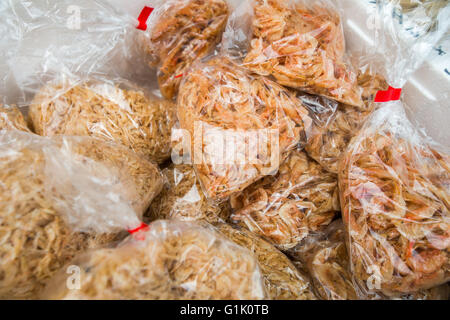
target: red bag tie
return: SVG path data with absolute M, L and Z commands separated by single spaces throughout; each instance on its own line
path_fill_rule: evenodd
M 390 86 L 389 87 L 385 92 L 381 90 L 377 92 L 374 102 L 384 102 L 400 100 L 400 98 L 402 90 L 401 88 L 394 88 Z
M 148 228 L 148 225 L 144 223 L 141 223 L 141 225 L 134 229 L 129 230 L 127 231 L 131 234 L 134 234 L 144 229 Z
M 147 21 L 151 13 L 153 12 L 154 8 L 145 6 L 142 10 L 138 18 L 139 24 L 136 28 L 144 31 L 147 30 Z

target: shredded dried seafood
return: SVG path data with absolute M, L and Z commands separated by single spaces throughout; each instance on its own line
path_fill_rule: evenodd
M 379 75 L 372 76 L 367 72 L 358 74 L 358 84 L 363 90 L 362 96 L 364 103 L 364 107 L 354 107 L 349 105 L 337 104 L 325 98 L 307 96 L 299 93 L 298 96 L 305 105 L 313 104 L 317 104 L 322 106 L 321 110 L 314 108 L 318 112 L 314 113 L 317 119 L 311 129 L 305 149 L 311 157 L 320 163 L 327 170 L 334 173 L 338 173 L 338 162 L 349 143 L 352 137 L 356 135 L 364 122 L 373 111 L 375 107 L 373 100 L 378 90 L 386 90 L 388 86 L 384 79 Z
M 138 225 L 144 209 L 161 188 L 162 180 L 157 168 L 124 147 L 110 145 L 102 141 L 88 137 L 60 137 L 53 139 L 40 137 L 36 135 L 19 131 L 2 131 L 0 135 L 0 240 L 0 298 L 32 298 L 46 281 L 51 276 L 78 252 L 120 239 L 123 235 L 121 231 Z
M 213 224 L 226 221 L 230 213 L 229 202 L 219 204 L 209 201 L 205 197 L 192 166 L 187 164 L 176 165 L 172 164 L 167 168 L 162 171 L 166 182 L 161 193 L 155 198 L 150 207 L 150 220 L 165 219 L 177 219 L 185 221 L 189 221 L 204 220 Z
M 256 235 L 244 229 L 238 229 L 227 224 L 222 223 L 217 225 L 218 230 L 238 245 L 242 246 L 252 251 L 257 258 L 261 269 L 267 291 L 270 299 L 285 300 L 315 300 L 317 299 L 312 291 L 309 279 L 300 273 L 288 258 L 269 243 Z
M 13 106 L 9 107 L 0 105 L 0 130 L 12 130 L 14 129 L 24 131 L 30 131 L 22 114 L 18 108 Z
M 316 1 L 312 4 L 304 0 L 291 1 L 279 0 L 254 0 L 253 34 L 249 51 L 244 60 L 244 65 L 259 74 L 267 76 L 271 75 L 281 84 L 313 94 L 321 95 L 340 102 L 355 106 L 362 106 L 361 91 L 357 85 L 356 76 L 351 67 L 346 61 L 344 36 L 339 15 L 330 4 Z
M 322 169 L 319 164 L 310 158 L 303 151 L 294 151 L 280 168 L 278 174 L 274 176 L 267 176 L 246 189 L 240 194 L 232 197 L 230 202 L 233 210 L 231 217 L 232 221 L 267 239 L 282 250 L 287 250 L 297 245 L 311 233 L 321 230 L 332 221 L 339 209 L 337 181 L 337 176 Z
M 67 275 L 61 272 L 55 279 L 43 295 L 44 298 L 53 299 L 198 299 L 206 300 L 213 299 L 263 299 L 266 295 L 261 273 L 256 259 L 248 250 L 233 243 L 211 227 L 201 226 L 194 223 L 173 220 L 169 221 L 160 220 L 151 224 L 146 232 L 127 239 L 116 248 L 95 250 L 76 259 L 72 262 L 81 268 L 82 281 L 80 290 L 69 290 L 65 284 Z
M 209 54 L 220 41 L 225 28 L 229 13 L 227 2 L 223 0 L 168 0 L 152 14 L 152 18 L 157 16 L 156 21 L 150 23 L 149 33 L 144 33 L 139 40 L 150 61 L 150 67 L 158 66 L 158 80 L 161 92 L 166 98 L 171 99 L 176 96 L 181 82 L 181 78 L 194 61 Z
M 239 192 L 252 183 L 277 170 L 279 165 L 295 147 L 301 147 L 306 139 L 306 131 L 312 123 L 307 111 L 293 94 L 277 84 L 260 76 L 253 77 L 244 69 L 239 67 L 227 58 L 217 57 L 203 63 L 198 63 L 184 79 L 180 89 L 177 106 L 177 111 L 181 128 L 187 130 L 193 138 L 191 151 L 194 167 L 207 197 L 215 199 L 222 199 Z
M 29 114 L 36 133 L 46 136 L 61 135 L 87 135 L 123 144 L 138 153 L 153 161 L 161 163 L 170 157 L 171 149 L 171 130 L 176 122 L 176 113 L 175 104 L 170 101 L 146 95 L 141 90 L 135 89 L 127 90 L 105 82 L 92 81 L 82 83 L 77 85 L 65 83 L 46 85 L 35 97 L 30 107 Z
M 376 111 L 352 142 L 340 165 L 339 182 L 342 212 L 350 237 L 349 248 L 352 264 L 352 270 L 358 281 L 365 283 L 371 278 L 377 277 L 379 290 L 388 295 L 414 292 L 444 283 L 450 279 L 450 225 L 449 221 L 450 195 L 450 157 L 433 149 L 426 138 L 413 128 L 407 119 L 401 103 L 391 103 Z

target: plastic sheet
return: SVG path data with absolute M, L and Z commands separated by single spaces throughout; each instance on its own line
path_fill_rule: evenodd
M 312 291 L 309 279 L 299 272 L 288 258 L 269 243 L 256 235 L 244 229 L 239 229 L 226 224 L 217 225 L 218 230 L 238 245 L 242 246 L 252 251 L 257 258 L 261 269 L 267 291 L 270 299 L 283 300 L 317 300 Z
M 337 182 L 337 176 L 322 169 L 320 165 L 310 158 L 303 151 L 294 151 L 286 161 L 280 167 L 278 174 L 274 176 L 268 176 L 247 188 L 242 193 L 231 198 L 231 204 L 233 211 L 231 218 L 233 222 L 238 223 L 253 232 L 262 236 L 272 242 L 280 249 L 285 250 L 295 247 L 310 234 L 321 230 L 331 222 L 339 210 L 339 206 Z
M 42 88 L 35 97 L 31 105 L 29 114 L 36 133 L 46 136 L 61 135 L 70 135 L 91 136 L 120 143 L 135 151 L 150 160 L 161 163 L 168 159 L 171 153 L 171 131 L 176 122 L 176 113 L 175 104 L 168 100 L 159 98 L 143 90 L 125 82 L 121 84 L 103 80 L 94 80 L 85 82 L 75 81 L 53 82 Z
M 0 298 L 32 298 L 50 276 L 60 268 L 78 252 L 120 239 L 124 231 L 138 226 L 144 210 L 161 188 L 162 181 L 158 168 L 124 148 L 87 137 L 59 137 L 52 139 L 40 137 L 30 133 L 16 130 L 1 130 L 0 135 L 0 213 L 2 245 L 0 249 Z
M 288 155 L 290 151 L 297 147 L 301 148 L 306 139 L 306 132 L 312 123 L 307 111 L 292 93 L 268 79 L 258 76 L 254 76 L 225 57 L 216 57 L 206 62 L 197 64 L 183 80 L 177 103 L 177 115 L 182 129 L 187 130 L 192 138 L 191 149 L 191 158 L 203 189 L 208 198 L 221 200 L 241 191 L 246 187 L 266 175 L 277 171 L 279 165 Z
M 244 13 L 238 12 L 231 17 L 227 29 L 226 37 L 233 37 L 234 39 L 225 39 L 225 48 L 234 50 L 237 46 L 242 48 L 243 36 L 248 43 L 243 63 L 247 68 L 261 75 L 272 76 L 281 84 L 313 94 L 324 96 L 340 102 L 356 106 L 362 106 L 361 91 L 357 84 L 356 75 L 348 61 L 345 55 L 345 41 L 339 13 L 330 1 L 278 0 L 252 0 L 250 8 L 244 3 L 238 11 L 248 10 L 246 19 L 251 23 L 251 28 L 240 22 Z
M 48 299 L 198 299 L 206 300 L 215 299 L 262 299 L 266 297 L 262 276 L 256 259 L 248 250 L 233 243 L 211 227 L 185 222 L 160 220 L 151 224 L 148 230 L 144 230 L 136 237 L 132 235 L 116 248 L 96 250 L 76 258 L 72 263 L 80 267 L 82 280 L 80 290 L 69 290 L 65 285 L 67 274 L 59 273 L 41 297 Z
M 165 178 L 165 185 L 161 193 L 151 204 L 149 217 L 153 220 L 160 219 L 177 219 L 185 221 L 205 220 L 213 224 L 226 221 L 230 213 L 229 203 L 226 202 L 218 204 L 208 200 L 204 195 L 195 173 L 194 168 L 190 165 L 184 164 L 176 165 L 171 165 L 162 171 Z
M 176 97 L 182 77 L 195 60 L 202 58 L 211 53 L 220 41 L 227 22 L 228 16 L 231 9 L 226 0 L 170 0 L 168 1 L 155 1 L 154 8 L 147 23 L 148 31 L 141 33 L 137 39 L 147 57 L 150 67 L 157 67 L 160 90 L 165 97 L 169 99 Z

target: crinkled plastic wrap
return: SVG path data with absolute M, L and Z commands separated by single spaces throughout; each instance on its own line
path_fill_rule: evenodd
M 139 157 L 127 149 L 88 137 L 70 137 L 44 138 L 27 132 L 2 130 L 0 135 L 0 232 L 2 245 L 0 247 L 0 298 L 31 298 L 47 279 L 51 276 L 78 252 L 119 239 L 122 231 L 138 227 L 144 210 L 161 188 L 162 180 L 157 167 Z
M 191 139 L 191 158 L 203 189 L 208 198 L 223 199 L 242 190 L 265 175 L 276 172 L 280 163 L 287 157 L 290 151 L 297 147 L 302 147 L 306 140 L 306 132 L 312 123 L 308 113 L 299 100 L 290 92 L 274 82 L 259 76 L 253 76 L 227 58 L 216 57 L 206 62 L 197 64 L 183 80 L 177 102 L 177 112 L 181 127 L 189 132 Z
M 2 106 L 0 103 L 0 130 L 14 130 L 26 131 L 30 132 L 24 117 L 18 108 L 14 106 Z
M 349 251 L 351 256 L 352 270 L 358 281 L 364 283 L 375 283 L 375 288 L 388 295 L 414 292 L 447 282 L 450 278 L 450 210 L 450 158 L 447 153 L 439 152 L 434 144 L 411 124 L 407 119 L 401 101 L 389 103 L 374 113 L 357 136 L 352 141 L 347 152 L 340 165 L 339 182 L 342 211 L 349 235 Z
M 161 92 L 166 98 L 171 99 L 177 95 L 182 77 L 195 60 L 204 57 L 212 52 L 217 44 L 221 41 L 222 34 L 225 29 L 228 17 L 231 9 L 226 0 L 170 0 L 158 2 L 148 21 L 148 31 L 141 33 L 138 40 L 148 58 L 150 67 L 158 67 L 158 80 Z
M 172 164 L 167 168 L 162 171 L 165 178 L 165 185 L 159 196 L 155 198 L 150 207 L 150 219 L 177 219 L 187 221 L 204 220 L 213 224 L 226 221 L 230 213 L 229 202 L 217 203 L 208 200 L 204 195 L 192 165 L 184 164 L 176 165 Z
M 61 272 L 54 280 L 42 296 L 47 299 L 185 299 L 189 300 L 232 299 L 264 299 L 266 295 L 262 276 L 256 259 L 248 250 L 233 243 L 211 227 L 201 226 L 194 223 L 173 220 L 169 221 L 160 220 L 150 224 L 149 229 L 127 239 L 116 248 L 95 250 L 77 258 L 71 263 L 81 268 L 81 289 L 72 291 L 65 286 L 67 275 Z
M 362 106 L 361 91 L 357 84 L 357 75 L 348 62 L 345 53 L 345 41 L 340 16 L 333 4 L 329 1 L 319 0 L 312 1 L 300 0 L 251 0 L 251 8 L 247 9 L 251 17 L 251 36 L 245 26 L 233 20 L 242 19 L 242 13 L 235 14 L 230 20 L 225 38 L 229 36 L 236 38 L 230 42 L 227 38 L 225 42 L 228 49 L 234 46 L 229 44 L 235 42 L 239 46 L 242 36 L 248 36 L 247 52 L 242 63 L 252 71 L 265 76 L 273 76 L 278 83 L 313 94 L 324 96 L 343 103 L 355 106 Z M 241 30 L 232 30 L 237 27 Z M 247 5 L 243 5 L 243 11 Z
M 360 107 L 356 107 L 349 105 L 334 102 L 325 98 L 310 96 L 298 92 L 298 96 L 307 107 L 314 111 L 315 119 L 305 149 L 311 157 L 317 161 L 330 172 L 337 173 L 339 160 L 346 149 L 352 137 L 356 135 L 364 122 L 376 107 L 373 101 L 378 90 L 386 90 L 388 85 L 380 75 L 372 75 L 370 70 L 366 70 L 358 75 L 358 85 L 363 89 L 362 97 L 364 105 Z
M 148 159 L 161 163 L 168 159 L 171 153 L 171 130 L 176 122 L 176 105 L 170 101 L 147 94 L 141 89 L 130 86 L 116 84 L 104 81 L 93 80 L 82 82 L 70 81 L 50 83 L 41 89 L 36 95 L 30 107 L 29 114 L 36 133 L 46 136 L 61 135 L 87 135 L 120 143 L 130 148 Z
M 218 230 L 238 245 L 242 246 L 252 251 L 257 258 L 261 269 L 267 291 L 270 299 L 283 300 L 315 300 L 317 299 L 312 291 L 309 279 L 300 273 L 286 256 L 269 243 L 256 235 L 244 229 L 238 229 L 227 224 L 217 224 Z
M 278 174 L 274 176 L 268 176 L 245 189 L 242 193 L 231 198 L 231 204 L 233 211 L 231 217 L 232 221 L 269 240 L 282 250 L 293 248 L 309 235 L 322 229 L 331 222 L 339 210 L 339 206 L 337 182 L 337 176 L 324 170 L 320 165 L 310 158 L 302 151 L 294 151 L 285 162 L 280 166 Z
M 315 290 L 320 298 L 326 300 L 373 300 L 386 299 L 389 298 L 375 292 L 365 295 L 361 289 L 354 283 L 350 267 L 350 262 L 345 242 L 345 238 L 346 232 L 342 220 L 339 219 L 330 224 L 323 233 L 318 233 L 313 237 L 311 237 L 305 245 L 290 252 L 294 259 L 302 261 L 306 267 L 311 277 Z M 404 294 L 391 298 L 393 299 L 412 300 L 447 300 L 449 296 L 449 292 L 447 284 L 430 289 L 419 291 L 413 294 Z
M 118 48 L 124 47 L 129 27 L 124 15 L 119 12 L 106 0 L 49 0 L 28 2 L 20 1 L 2 1 L 0 8 L 0 32 L 2 36 L 0 46 L 0 93 L 6 104 L 28 105 L 37 91 L 50 80 L 63 74 L 81 77 L 88 77 L 95 73 L 100 74 L 113 74 L 122 68 L 123 58 L 120 54 Z

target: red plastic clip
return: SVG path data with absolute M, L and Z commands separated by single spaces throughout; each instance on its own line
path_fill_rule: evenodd
M 131 234 L 134 234 L 149 227 L 147 224 L 143 223 L 140 223 L 142 224 L 138 227 L 134 229 L 130 230 L 127 231 Z
M 402 90 L 401 88 L 394 88 L 390 86 L 389 87 L 385 92 L 381 90 L 377 92 L 374 102 L 384 102 L 400 100 L 400 98 Z
M 142 10 L 138 18 L 139 24 L 136 28 L 144 31 L 147 30 L 147 21 L 151 13 L 153 12 L 154 8 L 145 6 Z
M 180 75 L 175 76 L 175 78 L 179 78 L 183 76 L 183 74 L 178 74 Z

